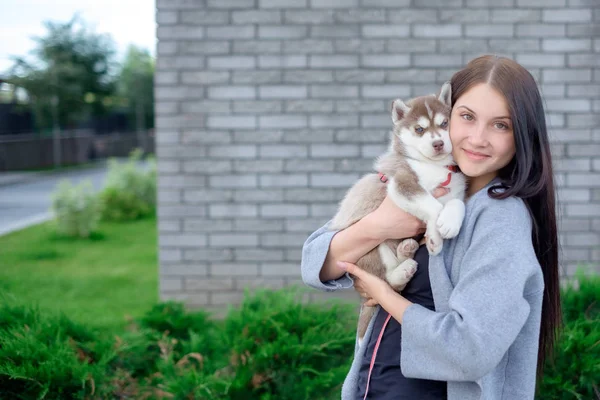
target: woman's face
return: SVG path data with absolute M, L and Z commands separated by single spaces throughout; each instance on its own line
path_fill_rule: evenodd
M 480 178 L 488 181 L 496 177 L 498 171 L 509 163 L 515 154 L 515 146 L 512 123 L 506 101 L 501 94 L 489 85 L 481 83 L 474 86 L 457 99 L 453 107 L 450 122 L 450 137 L 452 144 L 454 158 L 463 173 L 470 178 Z

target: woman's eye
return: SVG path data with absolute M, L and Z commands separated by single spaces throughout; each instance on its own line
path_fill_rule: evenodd
M 507 125 L 503 123 L 495 123 L 495 127 L 498 129 L 505 130 L 509 129 L 508 125 Z
M 471 121 L 473 119 L 472 115 L 468 114 L 462 114 L 461 117 L 469 121 Z

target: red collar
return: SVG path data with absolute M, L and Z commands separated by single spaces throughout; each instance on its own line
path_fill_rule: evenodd
M 446 167 L 450 172 L 448 173 L 447 180 L 440 184 L 440 186 L 446 186 L 451 182 L 452 172 L 457 173 L 460 171 L 458 166 L 456 165 L 447 165 Z M 388 182 L 388 179 L 385 174 L 379 172 L 378 175 L 381 182 L 386 183 Z

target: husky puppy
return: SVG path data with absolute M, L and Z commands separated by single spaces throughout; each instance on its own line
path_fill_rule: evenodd
M 393 129 L 389 146 L 386 153 L 378 157 L 374 164 L 375 173 L 366 174 L 350 188 L 341 203 L 328 229 L 335 230 L 345 229 L 376 209 L 388 195 L 398 207 L 426 222 L 426 245 L 430 255 L 438 255 L 443 246 L 443 240 L 456 236 L 461 227 L 465 211 L 464 198 L 466 186 L 465 176 L 459 171 L 452 157 L 452 148 L 448 130 L 451 107 L 451 87 L 447 81 L 442 87 L 438 96 L 432 95 L 417 97 L 406 102 L 399 99 L 392 102 L 392 113 Z M 387 240 L 358 260 L 357 266 L 386 280 L 396 291 L 401 291 L 416 272 L 417 264 L 413 257 L 420 244 L 412 238 L 401 240 Z M 375 308 L 362 305 L 358 325 L 358 336 L 361 341 Z M 449 193 L 437 199 L 431 194 L 438 186 L 448 187 Z

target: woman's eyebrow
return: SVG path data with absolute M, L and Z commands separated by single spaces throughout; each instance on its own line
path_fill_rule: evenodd
M 465 105 L 461 105 L 457 107 L 460 108 L 464 108 L 470 112 L 476 115 L 476 113 L 472 110 L 466 106 Z M 492 118 L 493 119 L 509 119 L 510 121 L 510 116 L 501 116 Z

